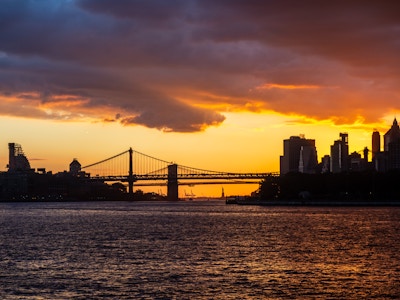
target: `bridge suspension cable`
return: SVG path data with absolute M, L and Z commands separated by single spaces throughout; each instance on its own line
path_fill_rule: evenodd
M 108 161 L 116 158 L 120 156 L 129 152 L 129 150 L 127 150 L 123 152 L 108 158 L 95 163 L 90 164 L 82 167 L 82 169 L 87 168 L 100 164 L 104 163 Z
M 170 180 L 169 172 L 169 168 L 173 163 L 130 149 L 123 152 L 98 162 L 87 165 L 81 168 L 90 171 L 97 179 L 112 180 L 132 181 L 145 180 Z M 216 171 L 197 168 L 176 164 L 176 180 L 181 180 L 185 179 L 192 180 L 196 179 L 213 180 L 258 180 L 270 176 L 278 176 L 273 173 L 239 173 Z M 132 177 L 130 177 L 130 159 L 132 159 Z
M 234 173 L 224 172 L 218 171 L 208 170 L 197 168 L 180 165 L 178 165 L 178 174 L 187 175 L 193 174 L 194 175 L 200 175 L 198 174 L 207 175 L 217 175 L 215 174 L 223 175 L 227 175 L 232 174 Z
M 133 155 L 133 173 L 136 175 L 164 175 L 168 173 L 168 166 L 172 163 L 167 161 L 160 159 L 154 157 L 134 150 Z
M 81 169 L 87 170 L 95 176 L 99 177 L 112 177 L 110 176 L 119 177 L 128 176 L 129 172 L 129 155 L 130 149 L 103 160 L 84 166 Z M 152 175 L 155 176 L 167 176 L 168 172 L 168 166 L 172 163 L 165 160 L 159 159 L 141 152 L 132 150 L 132 167 L 133 175 L 138 176 Z
M 129 157 L 129 150 L 123 152 L 108 158 L 95 163 L 90 164 L 81 168 L 89 171 L 96 176 L 127 176 L 129 172 L 129 163 L 128 165 Z

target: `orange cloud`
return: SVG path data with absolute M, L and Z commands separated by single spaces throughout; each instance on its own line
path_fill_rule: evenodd
M 317 6 L 312 2 L 287 1 L 283 2 L 212 0 L 173 1 L 175 5 L 167 5 L 162 1 L 133 1 L 122 3 L 110 0 L 91 0 L 69 1 L 58 9 L 54 9 L 54 1 L 44 0 L 39 3 L 26 1 L 22 4 L 9 0 L 10 9 L 3 12 L 4 28 L 0 33 L 0 96 L 8 97 L 7 103 L 14 101 L 20 105 L 1 106 L 0 114 L 66 120 L 117 121 L 125 125 L 141 125 L 166 131 L 189 132 L 200 131 L 209 126 L 217 126 L 226 120 L 222 113 L 230 111 L 272 111 L 286 115 L 298 115 L 317 120 L 331 120 L 336 124 L 373 124 L 391 112 L 400 110 L 400 95 L 399 90 L 400 68 L 397 2 L 383 1 L 352 2 L 347 5 L 336 1 L 325 2 Z M 121 113 L 123 117 L 115 118 L 116 113 Z
M 56 95 L 52 95 L 50 98 L 50 101 L 47 101 L 43 103 L 44 106 L 49 105 L 47 106 L 52 106 L 52 105 L 56 106 L 58 106 L 56 105 L 69 107 L 70 106 L 79 106 L 87 104 L 90 102 L 90 99 L 80 96 L 64 94 L 60 94 Z
M 115 112 L 113 108 L 104 109 L 103 107 L 99 107 L 93 108 L 88 106 L 89 100 L 69 95 L 61 95 L 48 97 L 48 99 L 43 102 L 39 93 L 33 92 L 28 92 L 26 93 L 20 93 L 13 95 L 0 97 L 0 111 L 2 115 L 11 116 L 46 119 L 65 121 L 95 121 L 100 118 L 109 119 L 111 115 L 115 115 Z
M 287 90 L 306 89 L 318 89 L 322 87 L 315 85 L 300 85 L 290 84 L 292 85 L 284 84 L 268 83 L 256 87 L 256 89 L 282 89 Z

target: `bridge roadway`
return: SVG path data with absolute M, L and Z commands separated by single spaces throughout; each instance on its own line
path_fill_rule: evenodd
M 177 174 L 177 179 L 180 180 L 238 180 L 263 179 L 269 176 L 279 176 L 279 173 L 232 173 L 210 174 Z M 140 175 L 132 174 L 132 182 L 143 181 L 147 181 L 168 180 L 169 178 L 168 174 L 148 174 Z M 128 182 L 131 177 L 128 175 L 121 175 L 119 176 L 96 176 L 90 177 L 91 180 L 108 181 L 115 181 Z

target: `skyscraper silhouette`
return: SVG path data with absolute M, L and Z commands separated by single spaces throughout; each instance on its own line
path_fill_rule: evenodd
M 280 158 L 280 173 L 285 174 L 291 172 L 298 172 L 311 173 L 315 171 L 314 169 L 317 165 L 317 158 L 315 144 L 315 140 L 311 139 L 307 139 L 303 136 L 292 136 L 288 139 L 284 140 L 284 154 Z
M 380 133 L 376 130 L 375 129 L 372 135 L 372 159 L 374 159 L 377 154 L 381 151 L 380 146 L 381 139 L 380 134 Z
M 384 138 L 384 151 L 389 151 L 389 145 L 391 142 L 395 142 L 400 139 L 400 129 L 397 121 L 395 117 L 392 125 L 390 129 L 385 133 Z
M 330 166 L 332 174 L 333 173 L 339 173 L 348 170 L 349 160 L 348 133 L 340 133 L 340 137 L 341 139 L 334 142 L 334 143 L 331 147 L 331 162 Z

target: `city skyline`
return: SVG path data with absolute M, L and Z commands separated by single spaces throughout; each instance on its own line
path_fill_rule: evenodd
M 396 117 L 390 128 L 381 136 L 379 131 L 374 129 L 371 136 L 371 149 L 364 147 L 362 156 L 359 151 L 349 152 L 348 133 L 339 133 L 340 139 L 334 141 L 330 148 L 330 154 L 322 154 L 319 161 L 317 154 L 316 141 L 313 139 L 306 139 L 305 135 L 296 136 L 292 136 L 288 139 L 283 140 L 283 155 L 280 156 L 280 174 L 284 175 L 290 172 L 311 174 L 331 172 L 331 173 L 354 172 L 369 170 L 375 170 L 379 172 L 385 172 L 389 170 L 399 168 L 399 141 L 400 131 Z M 24 171 L 32 170 L 40 174 L 44 174 L 47 172 L 52 175 L 53 170 L 47 170 L 43 167 L 37 168 L 31 168 L 28 157 L 27 158 L 20 144 L 14 143 L 9 143 L 9 162 L 6 167 L 12 173 L 19 170 Z M 72 161 L 69 165 L 69 170 L 64 169 L 60 174 L 70 173 L 77 177 L 77 172 L 81 170 L 81 165 L 76 157 Z M 245 190 L 250 194 L 255 191 L 259 183 L 250 184 L 241 184 L 236 181 L 236 185 L 242 188 L 234 188 L 231 190 L 241 190 L 240 194 Z M 155 192 L 154 187 L 146 187 L 139 184 L 139 190 L 144 190 L 144 192 L 153 192 L 165 195 L 168 188 L 161 188 L 162 183 Z M 218 197 L 219 195 L 211 192 L 212 189 L 203 187 L 201 197 Z M 184 198 L 188 196 L 186 192 L 181 189 L 177 197 Z M 221 182 L 221 195 L 224 195 L 224 187 L 227 183 Z M 158 159 L 139 152 L 138 156 L 143 156 L 158 160 Z M 99 175 L 91 174 L 93 169 L 88 169 L 89 173 L 85 175 L 97 177 Z M 123 167 L 119 161 L 117 170 L 121 170 L 129 166 Z M 101 175 L 113 176 L 107 172 Z M 191 190 L 191 196 L 196 197 L 196 196 Z M 243 185 L 249 188 L 243 190 Z M 79 165 L 76 167 L 70 167 L 75 164 Z M 128 151 L 135 153 L 134 149 Z M 101 162 L 109 159 L 103 158 Z M 127 174 L 116 173 L 127 176 Z M 368 157 L 371 151 L 372 156 Z M 171 165 L 177 162 L 170 162 Z M 113 169 L 116 166 L 114 162 Z M 195 186 L 195 183 L 189 186 Z M 104 172 L 99 170 L 97 172 Z M 227 171 L 219 170 L 223 172 Z
M 123 4 L 108 0 L 54 1 L 7 1 L 2 1 L 0 44 L 0 171 L 6 170 L 8 154 L 6 145 L 11 142 L 21 144 L 33 168 L 44 167 L 55 172 L 66 170 L 74 157 L 86 165 L 130 148 L 170 161 L 201 168 L 237 172 L 274 172 L 279 170 L 279 157 L 282 153 L 282 141 L 290 136 L 303 134 L 315 140 L 319 161 L 324 154 L 329 154 L 331 145 L 340 132 L 349 132 L 349 152 L 371 147 L 371 135 L 374 128 L 383 133 L 400 111 L 399 81 L 400 77 L 398 2 L 338 1 L 316 5 L 311 1 L 284 1 L 279 3 L 267 1 L 171 1 L 132 1 Z M 221 187 L 212 187 L 211 195 L 221 194 Z M 226 194 L 235 194 L 230 188 L 225 187 Z M 244 187 L 246 193 L 251 187 Z

